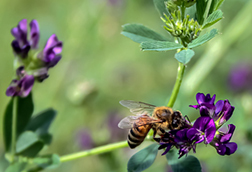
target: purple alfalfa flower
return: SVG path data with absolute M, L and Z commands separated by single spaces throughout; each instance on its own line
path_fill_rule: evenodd
M 196 98 L 196 99 L 199 104 L 200 105 L 191 105 L 189 106 L 198 109 L 200 109 L 200 112 L 201 116 L 208 116 L 214 119 L 214 121 L 219 121 L 217 122 L 216 123 L 217 127 L 218 127 L 224 124 L 232 115 L 234 110 L 234 106 L 231 106 L 231 105 L 228 100 L 219 100 L 215 105 L 214 103 L 215 99 L 215 95 L 211 98 L 210 94 L 207 94 L 206 96 L 202 93 L 197 93 Z
M 181 158 L 183 155 L 187 155 L 190 150 L 193 149 L 194 154 L 196 151 L 196 143 L 195 145 L 194 140 L 188 137 L 188 134 L 187 134 L 190 129 L 186 128 L 181 130 L 180 130 L 176 132 L 175 138 L 174 140 L 176 143 L 176 147 L 179 148 L 179 157 L 177 158 Z
M 34 82 L 34 77 L 33 75 L 29 75 L 25 73 L 23 66 L 21 66 L 21 67 L 17 69 L 17 74 L 19 77 L 19 79 L 14 79 L 9 86 L 6 91 L 6 95 L 9 96 L 13 97 L 17 96 L 24 97 L 28 96 L 32 89 Z
M 41 82 L 49 76 L 48 73 L 49 68 L 53 67 L 60 61 L 61 57 L 60 53 L 62 52 L 62 48 L 63 44 L 61 40 L 60 42 L 55 34 L 53 34 L 48 40 L 43 50 L 43 51 L 38 54 L 38 60 L 39 58 L 42 62 L 40 68 L 34 71 L 34 75 L 39 82 Z
M 192 107 L 196 109 L 199 109 L 200 111 L 201 116 L 212 116 L 214 114 L 215 108 L 214 102 L 215 100 L 216 95 L 213 95 L 213 97 L 210 96 L 210 94 L 207 94 L 206 96 L 202 93 L 197 93 L 196 95 L 196 99 L 198 103 L 198 105 L 191 105 L 188 107 Z
M 187 136 L 188 128 L 184 128 L 186 129 L 176 130 L 172 130 L 168 132 L 166 132 L 164 136 L 161 137 L 159 142 L 160 144 L 159 150 L 160 149 L 164 149 L 165 147 L 165 151 L 161 154 L 164 155 L 169 152 L 172 147 L 177 147 L 175 148 L 179 149 L 179 157 L 177 158 L 181 158 L 183 155 L 188 154 L 188 153 L 192 148 L 195 153 L 196 146 L 197 145 L 193 144 L 193 140 L 189 139 Z
M 60 42 L 55 34 L 53 34 L 48 40 L 43 50 L 41 59 L 44 63 L 47 68 L 50 68 L 56 65 L 61 58 L 61 55 L 58 55 L 62 52 L 62 48 L 63 44 L 61 40 Z
M 163 155 L 167 154 L 173 146 L 176 146 L 175 138 L 176 132 L 179 130 L 172 130 L 168 132 L 166 132 L 163 136 L 162 134 L 161 138 L 156 138 L 155 141 L 159 142 L 160 146 L 158 149 L 161 150 L 159 149 L 164 149 L 165 147 L 165 151 L 161 154 Z
M 234 65 L 231 70 L 228 77 L 228 87 L 230 87 L 230 89 L 236 92 L 247 90 L 251 90 L 252 80 L 252 66 L 251 62 L 247 61 L 247 62 L 242 61 L 244 62 L 239 63 Z
M 195 145 L 196 143 L 200 143 L 204 141 L 205 144 L 209 144 L 213 139 L 215 135 L 216 131 L 216 127 L 213 119 L 209 117 L 199 117 L 195 122 L 192 128 L 188 129 L 187 133 L 187 137 L 192 141 L 195 141 Z
M 216 124 L 219 126 L 220 126 L 224 124 L 225 122 L 229 120 L 232 115 L 235 108 L 234 106 L 231 106 L 230 102 L 227 100 L 220 100 L 216 103 L 215 107 L 216 105 L 215 113 L 213 117 L 214 120 L 219 122 Z
M 90 149 L 94 147 L 95 145 L 90 133 L 90 130 L 86 128 L 84 128 L 80 130 L 77 133 L 77 141 L 81 149 Z
M 230 142 L 231 139 L 235 129 L 235 125 L 231 124 L 229 124 L 228 127 L 228 131 L 226 132 L 220 132 L 216 135 L 215 139 L 211 142 L 211 145 L 215 147 L 217 151 L 217 153 L 223 156 L 226 155 L 230 155 L 234 153 L 237 149 L 237 144 L 234 142 Z
M 22 19 L 17 26 L 11 30 L 12 35 L 16 38 L 12 42 L 12 46 L 15 54 L 19 55 L 22 58 L 26 58 L 30 49 L 32 48 L 33 49 L 37 48 L 38 43 L 39 39 L 39 28 L 38 24 L 36 20 L 32 20 L 30 23 L 30 37 L 28 41 L 27 34 L 27 19 Z

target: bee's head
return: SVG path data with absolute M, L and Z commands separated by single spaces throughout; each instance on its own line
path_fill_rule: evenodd
M 171 124 L 173 129 L 178 129 L 182 126 L 184 119 L 182 116 L 181 112 L 177 111 L 173 111 L 175 112 L 172 114 L 172 124 Z

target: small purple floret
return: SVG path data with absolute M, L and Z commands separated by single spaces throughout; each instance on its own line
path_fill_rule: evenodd
M 43 51 L 43 55 L 42 62 L 43 60 L 48 67 L 52 67 L 56 65 L 61 58 L 61 56 L 59 55 L 62 51 L 62 47 L 63 45 L 61 41 L 58 41 L 58 39 L 56 35 L 54 33 L 48 40 Z
M 209 144 L 213 139 L 216 131 L 216 129 L 215 125 L 214 120 L 209 117 L 199 117 L 195 122 L 193 126 L 193 128 L 189 129 L 187 133 L 187 137 L 191 139 L 197 141 L 194 143 L 199 143 L 205 141 L 205 144 Z
M 216 107 L 214 119 L 219 119 L 220 117 L 219 125 L 221 125 L 225 123 L 225 122 L 229 120 L 232 115 L 235 108 L 233 105 L 232 107 L 228 100 L 221 100 L 216 103 Z
M 229 130 L 225 133 L 219 132 L 221 133 L 217 135 L 215 140 L 212 141 L 211 145 L 213 145 L 216 149 L 218 154 L 223 155 L 230 155 L 234 153 L 237 149 L 237 144 L 234 142 L 229 142 L 231 139 L 235 129 L 235 125 L 231 124 L 228 125 Z
M 7 96 L 15 97 L 16 96 L 24 97 L 28 96 L 31 91 L 32 88 L 34 83 L 34 79 L 33 75 L 25 75 L 24 77 L 19 80 L 13 79 L 9 87 L 7 88 L 6 93 Z
M 212 99 L 210 95 L 211 94 L 207 94 L 206 96 L 202 93 L 197 93 L 196 98 L 196 99 L 198 103 L 198 105 L 191 105 L 188 107 L 192 107 L 196 109 L 199 109 L 200 111 L 201 116 L 212 116 L 214 112 L 215 108 L 214 103 L 216 95 L 213 95 Z
M 30 29 L 31 27 L 30 36 L 30 41 L 28 40 L 27 35 L 27 19 L 24 19 L 20 21 L 17 27 L 13 28 L 11 31 L 12 34 L 15 38 L 16 39 L 12 41 L 12 44 L 11 44 L 15 53 L 16 54 L 23 58 L 26 58 L 30 49 L 32 48 L 33 49 L 37 48 L 38 43 L 39 39 L 39 28 L 38 24 L 36 20 L 32 20 L 30 23 Z

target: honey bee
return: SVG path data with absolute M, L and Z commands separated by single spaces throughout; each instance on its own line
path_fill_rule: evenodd
M 130 109 L 131 113 L 135 114 L 135 116 L 129 116 L 124 118 L 119 122 L 118 127 L 122 129 L 130 129 L 128 134 L 128 138 L 127 139 L 129 147 L 133 149 L 134 148 L 140 145 L 144 140 L 151 128 L 154 132 L 153 137 L 156 141 L 155 135 L 157 134 L 161 136 L 164 134 L 166 130 L 174 130 L 183 128 L 184 125 L 186 120 L 185 119 L 179 111 L 173 111 L 172 108 L 164 106 L 159 107 L 149 104 L 143 102 L 139 102 L 130 100 L 121 100 L 120 104 Z M 151 114 L 153 116 L 148 116 Z

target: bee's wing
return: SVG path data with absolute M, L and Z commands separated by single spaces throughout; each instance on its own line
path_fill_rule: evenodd
M 149 116 L 146 114 L 142 115 L 134 116 L 129 116 L 124 118 L 119 122 L 118 127 L 122 129 L 128 129 L 137 127 L 146 125 L 150 125 L 150 124 L 163 122 L 162 120 L 153 118 Z
M 125 107 L 126 107 L 131 110 L 129 111 L 134 114 L 143 114 L 145 113 L 152 114 L 152 113 L 156 106 L 142 102 L 129 100 L 121 100 L 119 103 Z
M 128 129 L 132 128 L 134 124 L 138 117 L 139 116 L 129 116 L 124 118 L 119 122 L 118 127 L 122 129 Z

